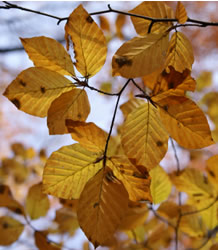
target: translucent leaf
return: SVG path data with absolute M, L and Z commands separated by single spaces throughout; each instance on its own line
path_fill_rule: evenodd
M 68 92 L 66 92 L 61 95 L 51 103 L 51 105 L 48 111 L 47 125 L 49 129 L 49 134 L 61 134 L 68 133 L 67 127 L 65 125 L 65 120 L 67 119 L 71 119 L 75 121 L 85 121 L 87 118 L 90 112 L 90 106 L 87 94 L 86 94 L 85 90 L 81 89 L 77 89 L 75 88 Z
M 31 219 L 34 220 L 44 216 L 46 216 L 47 213 L 49 209 L 50 205 L 48 197 L 46 194 L 42 193 L 42 185 L 43 184 L 39 183 L 30 187 L 30 188 L 27 195 L 26 202 L 26 210 Z
M 52 243 L 47 240 L 47 232 L 45 231 L 35 231 L 34 235 L 35 241 L 35 243 L 39 250 L 60 250 L 60 247 L 58 247 L 52 244 Z
M 116 34 L 120 39 L 124 39 L 124 36 L 122 32 L 122 29 L 126 22 L 126 16 L 122 14 L 118 14 L 118 15 L 116 19 L 115 25 L 116 29 Z
M 56 71 L 56 72 L 64 75 L 68 75 L 75 76 L 74 67 L 70 56 L 65 50 L 62 44 L 61 44 L 54 39 L 48 37 L 42 36 L 38 37 L 28 38 L 21 38 L 21 41 L 26 51 L 36 67 L 41 67 L 46 68 L 50 70 Z
M 75 122 L 71 120 L 67 120 L 66 123 L 67 129 L 68 127 L 68 132 L 70 132 L 73 139 L 77 141 L 85 148 L 90 151 L 97 152 L 105 151 L 104 150 L 107 137 L 107 133 L 93 123 L 77 122 Z
M 75 145 L 65 146 L 54 152 L 49 158 L 46 163 L 43 174 L 43 191 L 47 193 L 61 198 L 68 199 L 78 199 L 87 181 L 99 171 L 103 166 L 103 164 L 99 154 L 87 150 L 78 144 L 73 144 Z
M 153 18 L 175 18 L 173 10 L 166 4 L 164 2 L 144 1 L 129 12 L 132 13 L 136 14 Z M 144 18 L 131 17 L 131 19 L 135 28 L 137 33 L 142 36 L 147 34 L 148 32 L 149 24 L 150 26 L 151 22 L 152 21 L 143 19 Z M 152 27 L 151 32 L 160 32 L 168 28 L 173 25 L 172 24 L 171 22 L 165 22 L 163 23 L 159 22 L 155 22 Z
M 146 103 L 145 102 L 145 101 L 141 99 L 137 98 L 133 98 L 129 100 L 120 106 L 120 108 L 125 118 L 126 119 L 129 113 L 130 113 L 135 109 L 141 105 Z
M 112 157 L 107 161 L 109 161 L 108 165 L 113 171 L 113 173 L 117 179 L 119 179 L 123 184 L 127 191 L 129 195 L 129 199 L 132 201 L 140 201 L 144 200 L 152 202 L 152 200 L 150 192 L 150 177 L 146 169 L 144 167 L 144 173 L 142 173 L 132 164 L 130 162 L 126 157 L 118 156 L 116 157 Z
M 143 165 L 149 170 L 156 166 L 162 159 L 167 151 L 168 145 L 168 136 L 161 122 L 159 117 L 158 110 L 149 103 L 145 103 L 137 108 L 132 112 L 128 115 L 123 127 L 121 135 L 121 140 L 124 151 L 127 156 L 131 159 L 135 159 L 138 166 L 139 165 Z
M 0 245 L 5 246 L 7 246 L 17 241 L 23 231 L 24 227 L 24 225 L 19 222 L 11 217 L 7 216 L 4 216 L 0 217 Z
M 125 189 L 122 184 L 115 180 L 110 178 L 111 171 L 108 169 L 103 169 L 87 183 L 81 195 L 79 201 L 78 212 L 78 219 L 80 226 L 88 238 L 93 244 L 96 248 L 99 245 L 103 245 L 106 240 L 112 237 L 120 223 L 122 218 L 125 214 L 126 210 L 128 207 L 128 195 Z
M 0 207 L 6 207 L 12 211 L 18 214 L 25 214 L 23 206 L 20 204 L 15 200 L 14 199 L 11 192 L 9 188 L 9 186 L 5 185 L 0 185 Z
M 170 96 L 158 102 L 158 104 L 161 108 L 160 113 L 161 120 L 171 137 L 177 141 L 177 143 L 186 148 L 193 149 L 202 148 L 214 144 L 206 117 L 199 107 L 191 100 L 185 97 L 174 96 Z
M 104 16 L 99 16 L 100 26 L 101 29 L 106 31 L 110 32 L 110 24 L 108 19 Z
M 19 109 L 29 114 L 41 117 L 46 117 L 49 107 L 53 100 L 63 93 L 72 89 L 73 87 L 72 83 L 67 79 L 61 75 L 53 71 L 47 69 L 41 68 L 28 68 L 20 73 L 17 77 L 7 88 L 4 93 L 5 96 Z
M 203 71 L 203 73 L 202 71 L 196 80 L 197 82 L 197 91 L 199 91 L 203 90 L 203 89 L 208 87 L 211 86 L 212 82 L 212 72 L 208 71 Z
M 217 191 L 218 194 L 218 155 L 213 155 L 215 156 L 210 157 L 207 161 L 206 163 L 207 167 L 206 169 L 208 174 L 208 178 L 211 184 L 213 184 L 214 187 Z
M 194 57 L 191 43 L 188 39 L 183 33 L 179 32 L 174 32 L 169 43 L 169 47 L 168 48 L 166 61 L 165 63 L 167 70 L 169 70 L 169 66 L 174 66 L 175 70 L 182 73 L 185 69 L 189 69 L 191 72 L 192 68 L 192 65 L 194 61 Z
M 65 38 L 67 42 L 67 48 L 69 48 L 69 35 L 73 43 L 75 54 L 76 61 L 75 65 L 78 71 L 84 76 L 89 76 L 89 77 L 94 75 L 101 69 L 105 62 L 107 52 L 106 41 L 103 33 L 88 13 L 83 7 L 82 5 L 79 5 L 71 14 L 65 26 Z
M 179 2 L 177 3 L 176 12 L 176 17 L 179 23 L 184 24 L 187 20 L 188 18 L 186 10 L 184 6 L 181 2 Z
M 136 37 L 124 43 L 117 51 L 113 57 L 112 62 L 112 74 L 115 76 L 122 76 L 128 78 L 132 78 L 144 76 L 151 73 L 159 68 L 163 67 L 164 62 L 167 49 L 168 45 L 168 33 L 155 34 L 151 33 L 146 35 L 143 37 Z
M 151 194 L 153 201 L 154 204 L 158 204 L 162 202 L 167 199 L 171 191 L 172 185 L 171 181 L 170 181 L 169 177 L 165 171 L 159 166 L 158 166 L 154 168 L 148 173 L 151 175 L 151 185 L 150 190 L 151 188 Z

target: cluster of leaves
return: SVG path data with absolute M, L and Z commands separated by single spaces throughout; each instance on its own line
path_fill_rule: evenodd
M 214 144 L 206 116 L 196 103 L 187 97 L 187 91 L 195 92 L 196 82 L 191 76 L 192 65 L 194 61 L 192 46 L 185 34 L 176 30 L 189 20 L 184 6 L 179 2 L 175 12 L 163 2 L 144 2 L 129 12 L 138 36 L 122 44 L 112 58 L 112 76 L 121 76 L 128 79 L 118 93 L 107 93 L 89 85 L 89 79 L 101 69 L 105 62 L 107 54 L 107 43 L 103 32 L 81 4 L 70 15 L 65 26 L 65 36 L 67 47 L 73 46 L 76 62 L 73 63 L 70 56 L 61 44 L 53 39 L 46 37 L 21 38 L 21 42 L 35 66 L 22 71 L 6 89 L 4 95 L 19 109 L 29 114 L 41 117 L 47 116 L 47 123 L 50 134 L 61 134 L 70 133 L 77 144 L 62 147 L 50 156 L 44 167 L 42 187 L 43 192 L 60 198 L 77 202 L 77 215 L 79 225 L 94 246 L 105 245 L 120 249 L 128 245 L 129 249 L 158 249 L 162 246 L 168 247 L 173 241 L 174 233 L 176 237 L 176 248 L 185 235 L 193 239 L 189 244 L 194 247 L 206 238 L 207 248 L 217 242 L 215 235 L 217 231 L 217 205 L 218 189 L 217 154 L 207 161 L 207 170 L 204 174 L 195 169 L 187 168 L 181 172 L 177 161 L 177 170 L 169 174 L 158 165 L 167 152 L 169 137 L 173 138 L 180 146 L 189 149 L 200 149 Z M 109 95 L 118 96 L 109 132 L 105 132 L 94 123 L 86 121 L 91 109 L 85 88 Z M 116 138 L 111 135 L 120 98 L 124 91 L 131 83 L 140 93 L 120 106 L 124 119 Z M 168 199 L 173 186 L 180 192 L 185 192 L 189 198 L 184 206 Z M 125 231 L 129 237 L 127 241 L 116 241 L 115 234 L 117 230 Z M 143 88 L 138 84 L 134 78 L 142 78 Z M 150 210 L 156 216 L 146 221 Z M 152 204 L 161 204 L 155 212 Z M 75 68 L 83 76 L 82 80 L 75 72 Z M 131 242 L 132 237 L 136 239 L 137 243 Z M 158 223 L 158 219 L 159 219 L 166 223 Z M 146 15 L 147 19 L 141 17 Z

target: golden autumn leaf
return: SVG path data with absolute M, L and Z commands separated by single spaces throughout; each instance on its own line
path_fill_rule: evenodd
M 164 2 L 152 1 L 144 1 L 137 6 L 129 12 L 131 13 L 149 17 L 154 18 L 175 18 L 173 10 L 166 4 Z M 143 19 L 144 18 L 131 17 L 132 22 L 135 28 L 137 33 L 142 36 L 146 35 L 148 32 L 149 24 L 150 26 L 151 22 L 152 21 Z M 151 31 L 152 33 L 154 32 L 159 33 L 165 30 L 171 26 L 172 26 L 172 22 L 168 22 L 160 23 L 162 22 L 157 22 L 153 24 Z
M 122 14 L 118 14 L 116 20 L 115 24 L 116 30 L 116 34 L 120 39 L 124 39 L 124 36 L 122 32 L 122 29 L 126 22 L 126 16 Z
M 65 26 L 65 38 L 67 42 L 67 47 L 69 50 L 69 36 L 73 43 L 75 53 L 75 57 L 76 61 L 75 65 L 78 71 L 84 76 L 90 77 L 94 75 L 101 69 L 105 62 L 107 53 L 106 40 L 102 31 L 83 7 L 82 5 L 79 5 L 70 15 L 67 22 Z
M 86 185 L 81 195 L 79 200 L 78 211 L 77 210 L 79 224 L 82 229 L 87 237 L 93 244 L 96 248 L 99 245 L 103 245 L 108 239 L 112 237 L 120 223 L 128 207 L 128 194 L 123 185 L 117 180 L 113 178 L 110 178 L 111 170 L 106 168 L 98 172 Z
M 212 82 L 212 72 L 208 71 L 205 71 L 201 72 L 199 76 L 198 76 L 196 80 L 197 82 L 197 89 L 195 90 L 199 91 L 202 91 L 203 89 L 208 87 L 211 86 Z
M 151 179 L 146 169 L 144 167 L 144 173 L 142 173 L 124 156 L 114 156 L 116 157 L 111 157 L 108 161 L 108 165 L 113 171 L 113 173 L 117 179 L 119 179 L 123 184 L 129 195 L 129 199 L 132 201 L 140 201 L 144 200 L 152 202 L 152 198 L 150 192 L 150 183 Z
M 68 199 L 78 199 L 87 181 L 99 171 L 103 167 L 103 163 L 101 159 L 101 155 L 98 153 L 89 151 L 84 148 L 79 144 L 72 144 L 74 145 L 65 146 L 54 152 L 52 154 L 47 161 L 44 169 L 43 176 L 43 190 L 45 193 L 53 195 L 61 198 Z
M 48 111 L 47 125 L 49 129 L 49 134 L 61 134 L 68 133 L 67 126 L 66 128 L 65 121 L 67 119 L 71 119 L 75 121 L 85 121 L 87 118 L 90 112 L 90 106 L 87 94 L 86 94 L 85 90 L 81 89 L 77 89 L 75 88 L 70 91 L 62 94 L 56 99 L 52 102 L 50 107 Z
M 0 185 L 0 207 L 6 207 L 17 214 L 25 214 L 23 206 L 18 202 L 15 200 L 14 199 L 10 190 L 9 186 L 5 185 Z
M 11 84 L 7 88 L 4 93 L 5 96 L 19 109 L 29 114 L 41 117 L 45 117 L 51 103 L 55 99 L 63 93 L 72 89 L 73 87 L 72 82 L 61 75 L 53 71 L 43 68 L 38 67 L 36 68 L 29 68 L 21 72 Z
M 140 105 L 145 104 L 145 101 L 141 99 L 137 98 L 132 98 L 120 106 L 120 108 L 123 114 L 125 119 L 127 118 L 128 114 L 132 112 L 132 111 L 140 106 Z
M 206 117 L 202 111 L 194 102 L 189 99 L 185 97 L 179 96 L 170 96 L 163 99 L 158 102 L 158 104 L 161 108 L 160 109 L 160 118 L 166 129 L 171 137 L 176 140 L 178 144 L 185 148 L 194 149 L 206 147 L 210 145 L 214 144 Z
M 57 246 L 56 246 L 52 243 L 47 240 L 47 234 L 49 234 L 45 231 L 35 231 L 34 235 L 35 241 L 35 243 L 39 250 L 60 250 L 61 248 Z
M 150 185 L 152 199 L 154 204 L 158 204 L 162 202 L 167 199 L 171 191 L 172 185 L 172 184 L 168 175 L 160 166 L 156 166 L 156 167 L 152 169 L 149 173 L 151 177 L 151 187 Z
M 137 165 L 143 165 L 149 170 L 156 166 L 161 160 L 167 152 L 168 144 L 168 135 L 164 128 L 162 124 L 159 116 L 158 111 L 154 106 L 148 103 L 145 103 L 135 109 L 128 115 L 126 120 L 123 126 L 121 134 L 121 141 L 124 151 L 128 158 L 136 160 Z
M 18 239 L 23 231 L 24 227 L 24 226 L 22 223 L 15 219 L 11 217 L 7 216 L 4 216 L 0 217 L 0 245 L 5 246 L 7 246 L 18 240 Z
M 105 148 L 105 145 L 107 137 L 107 133 L 100 128 L 92 122 L 88 123 L 82 122 L 77 122 L 70 120 L 66 120 L 66 125 L 69 133 L 71 133 L 72 138 L 77 141 L 85 148 L 90 151 L 97 152 L 103 152 Z
M 112 72 L 113 76 L 120 76 L 128 78 L 132 78 L 144 76 L 153 72 L 163 67 L 168 45 L 168 33 L 163 33 L 157 34 L 151 33 L 141 37 L 136 37 L 124 43 L 117 51 L 113 57 L 112 62 Z
M 191 72 L 193 61 L 194 63 L 194 58 L 192 46 L 189 40 L 183 33 L 179 32 L 174 32 L 169 43 L 166 60 L 165 63 L 166 70 L 169 71 L 169 66 L 171 66 L 175 68 L 175 70 L 182 73 L 185 69 L 189 69 Z
M 109 21 L 106 17 L 102 16 L 99 16 L 100 26 L 101 29 L 106 31 L 109 32 L 110 32 L 110 25 Z
M 20 38 L 26 52 L 28 53 L 29 57 L 33 62 L 36 67 L 41 67 L 46 68 L 50 70 L 56 71 L 56 72 L 64 75 L 68 75 L 75 76 L 74 68 L 70 55 L 67 53 L 62 44 L 61 44 L 54 39 L 48 37 L 42 36 L 38 37 L 28 38 Z
M 30 188 L 27 195 L 26 202 L 26 210 L 31 219 L 34 220 L 44 216 L 46 216 L 50 206 L 50 203 L 47 195 L 43 193 L 42 192 L 42 185 L 43 184 L 39 183 L 30 187 Z
M 218 155 L 213 155 L 215 156 L 210 157 L 207 161 L 206 163 L 207 167 L 206 169 L 208 174 L 208 178 L 210 182 L 214 187 L 216 190 L 218 195 Z
M 186 10 L 184 6 L 181 2 L 179 2 L 177 3 L 176 12 L 176 17 L 179 23 L 184 24 L 187 20 L 188 18 Z

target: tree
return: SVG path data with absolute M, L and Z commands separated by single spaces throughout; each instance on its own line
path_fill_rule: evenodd
M 193 151 L 211 146 L 215 148 L 216 127 L 213 140 L 205 112 L 192 100 L 190 92 L 196 92 L 196 80 L 191 76 L 194 57 L 191 41 L 179 28 L 218 26 L 218 23 L 196 20 L 188 17 L 185 8 L 181 2 L 177 3 L 176 11 L 163 2 L 143 2 L 128 12 L 117 11 L 108 6 L 108 10 L 88 13 L 81 4 L 65 19 L 39 12 L 35 13 L 57 19 L 59 23 L 65 21 L 65 36 L 67 50 L 54 39 L 44 36 L 20 39 L 24 48 L 35 66 L 22 71 L 7 87 L 4 94 L 18 109 L 35 116 L 47 118 L 47 126 L 51 135 L 69 133 L 77 143 L 63 147 L 52 153 L 45 163 L 41 182 L 30 187 L 27 194 L 25 208 L 13 197 L 8 186 L 2 181 L 0 192 L 2 206 L 19 215 L 25 222 L 10 215 L 0 216 L 0 245 L 9 245 L 19 239 L 25 224 L 34 230 L 35 244 L 40 249 L 57 249 L 63 246 L 64 241 L 56 242 L 49 239 L 48 235 L 54 233 L 61 235 L 66 232 L 72 234 L 79 226 L 96 249 L 100 245 L 115 249 L 160 249 L 165 247 L 200 249 L 216 249 L 218 242 L 216 234 L 218 230 L 217 216 L 218 186 L 217 154 L 204 160 L 203 169 L 194 167 L 193 157 L 202 160 L 208 150 Z M 122 38 L 122 27 L 125 22 L 124 18 L 129 15 L 138 35 L 130 40 L 123 43 L 112 57 L 112 76 L 127 78 L 117 93 L 109 90 L 110 84 L 104 84 L 99 88 L 90 84 L 90 78 L 97 74 L 105 64 L 108 43 L 102 30 L 109 30 L 109 22 L 102 14 L 114 12 L 119 14 L 116 20 L 117 36 Z M 116 99 L 108 133 L 104 131 L 93 122 L 85 122 L 91 110 L 86 89 Z M 25 179 L 28 174 L 22 162 L 32 158 L 27 155 L 29 151 L 18 143 L 12 146 L 14 157 L 10 159 L 3 159 L 1 168 L 3 174 L 11 174 L 19 182 L 15 177 Z M 32 225 L 32 221 L 46 215 L 49 209 L 48 194 L 59 198 L 63 207 L 57 210 L 54 220 L 58 225 L 57 229 L 50 227 L 42 231 L 35 229 Z M 207 114 L 217 126 L 214 103 L 217 93 L 208 93 L 200 102 L 208 107 Z M 170 141 L 176 163 L 173 169 L 159 165 L 168 151 L 168 141 Z M 118 128 L 116 136 L 111 136 L 119 106 L 125 118 Z M 187 150 L 191 155 L 189 163 L 181 169 L 182 160 L 178 155 L 178 149 Z M 5 2 L 5 9 L 16 8 L 33 12 L 11 3 Z M 120 106 L 120 98 L 128 91 L 128 100 Z M 26 177 L 16 175 L 16 169 L 25 169 Z M 93 19 L 94 15 L 100 15 L 100 28 Z M 73 46 L 75 63 L 68 53 Z M 125 238 L 119 237 L 118 232 L 125 234 Z

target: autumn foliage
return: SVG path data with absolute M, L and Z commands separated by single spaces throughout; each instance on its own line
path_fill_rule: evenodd
M 35 244 L 40 249 L 57 249 L 63 247 L 64 241 L 57 244 L 48 240 L 48 235 L 54 233 L 62 234 L 68 232 L 71 236 L 79 226 L 94 246 L 107 246 L 111 249 L 154 249 L 186 247 L 193 249 L 217 249 L 218 239 L 216 235 L 218 222 L 218 155 L 213 155 L 205 161 L 203 171 L 188 166 L 181 170 L 177 149 L 180 147 L 188 150 L 201 149 L 215 144 L 205 113 L 192 99 L 190 93 L 196 91 L 196 80 L 191 76 L 194 59 L 191 41 L 179 28 L 188 23 L 188 16 L 182 3 L 178 2 L 176 11 L 163 2 L 143 2 L 129 12 L 133 25 L 138 35 L 130 40 L 123 43 L 112 57 L 112 74 L 115 78 L 119 76 L 127 79 L 117 93 L 105 91 L 89 84 L 89 79 L 100 71 L 105 63 L 107 55 L 107 43 L 104 32 L 110 29 L 108 21 L 104 16 L 100 16 L 100 28 L 88 12 L 80 4 L 70 15 L 65 26 L 66 51 L 62 44 L 51 38 L 43 36 L 30 38 L 21 38 L 24 49 L 35 66 L 22 71 L 7 87 L 4 94 L 17 108 L 31 115 L 47 118 L 47 126 L 51 135 L 69 133 L 77 143 L 63 147 L 52 153 L 48 159 L 41 160 L 41 167 L 33 168 L 31 174 L 39 176 L 39 184 L 30 185 L 24 206 L 13 197 L 9 187 L 2 180 L 0 188 L 0 205 L 26 219 L 26 225 L 48 213 L 50 205 L 49 195 L 60 198 L 61 208 L 56 211 L 55 221 L 59 225 L 57 230 L 50 228 L 46 231 L 35 231 Z M 115 107 L 108 133 L 104 131 L 93 122 L 85 122 L 91 109 L 86 89 L 96 90 L 96 98 L 101 94 L 116 97 Z M 0 245 L 7 246 L 18 240 L 25 226 L 18 218 L 7 215 L 0 217 Z M 28 156 L 28 150 L 19 145 L 13 159 L 4 159 L 1 168 L 4 175 L 13 172 L 22 161 L 34 158 Z M 168 151 L 168 142 L 175 154 L 176 164 L 174 169 L 168 169 L 159 165 Z M 116 136 L 111 136 L 118 107 L 123 113 L 123 122 L 118 128 Z M 117 19 L 117 36 L 122 39 L 122 26 L 128 16 L 120 12 Z M 129 92 L 127 101 L 120 106 L 119 102 L 124 91 Z M 30 174 L 26 168 L 18 179 Z M 73 60 L 68 52 L 73 47 L 74 53 Z M 120 238 L 121 233 L 126 236 Z

